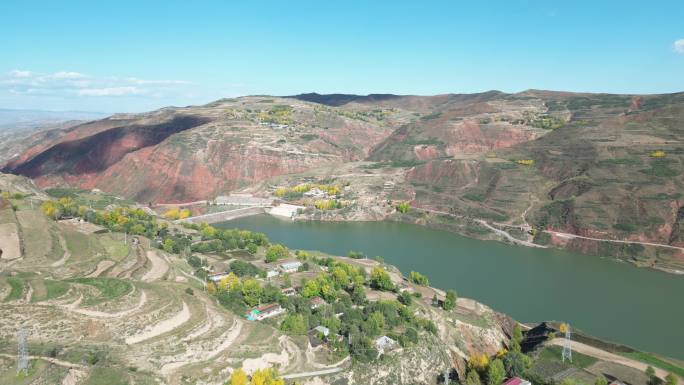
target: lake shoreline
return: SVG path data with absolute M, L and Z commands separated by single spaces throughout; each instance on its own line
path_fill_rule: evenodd
M 633 264 L 615 263 L 621 261 L 612 257 L 599 258 L 562 249 L 515 247 L 503 242 L 490 242 L 463 236 L 448 230 L 397 221 L 341 221 L 289 220 L 263 215 L 239 219 L 215 225 L 222 228 L 242 228 L 263 232 L 274 242 L 282 243 L 293 249 L 318 250 L 334 255 L 346 255 L 349 250 L 361 251 L 369 257 L 382 255 L 386 262 L 405 272 L 419 271 L 431 277 L 431 286 L 456 289 L 463 297 L 471 298 L 523 322 L 535 322 L 539 320 L 565 320 L 591 335 L 606 341 L 622 341 L 627 346 L 684 360 L 684 352 L 670 337 L 678 333 L 679 327 L 684 321 L 684 309 L 671 311 L 666 299 L 684 290 L 684 279 L 655 269 L 636 269 Z M 617 327 L 609 320 L 616 313 L 625 319 L 622 325 Z M 651 338 L 633 331 L 644 327 L 650 325 Z M 497 281 L 496 285 L 487 284 L 493 279 Z

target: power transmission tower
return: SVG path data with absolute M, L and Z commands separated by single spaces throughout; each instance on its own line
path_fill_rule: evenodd
M 570 362 L 572 362 L 571 334 L 570 324 L 561 323 L 560 330 L 564 334 L 564 338 L 562 354 L 562 362 L 566 362 L 566 358 Z
M 18 351 L 17 356 L 17 374 L 23 373 L 28 375 L 28 369 L 29 361 L 27 343 L 27 333 L 23 328 L 18 331 L 17 336 Z

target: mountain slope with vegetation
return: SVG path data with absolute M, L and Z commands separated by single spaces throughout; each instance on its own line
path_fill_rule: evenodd
M 684 94 L 644 95 L 581 94 L 531 90 L 513 95 L 495 91 L 469 95 L 453 94 L 430 96 L 306 94 L 283 98 L 255 96 L 221 100 L 204 106 L 163 109 L 152 113 L 121 115 L 75 127 L 9 160 L 2 170 L 32 177 L 39 186 L 74 186 L 89 189 L 96 188 L 143 202 L 184 202 L 214 198 L 232 191 L 247 190 L 269 197 L 276 187 L 288 188 L 318 178 L 320 183 L 345 185 L 350 199 L 319 203 L 311 218 L 347 220 L 387 219 L 397 217 L 389 208 L 402 201 L 417 210 L 402 219 L 431 225 L 435 219 L 417 214 L 445 213 L 452 217 L 439 225 L 473 236 L 488 238 L 493 229 L 523 244 L 554 245 L 593 254 L 617 256 L 644 266 L 653 266 L 671 271 L 684 269 L 683 156 Z M 593 239 L 607 239 L 634 243 L 598 242 Z M 650 246 L 649 242 L 671 247 Z M 454 223 L 465 219 L 469 225 Z

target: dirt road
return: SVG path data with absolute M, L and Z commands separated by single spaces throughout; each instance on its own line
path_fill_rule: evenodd
M 573 239 L 575 238 L 591 240 L 598 241 L 618 243 L 629 244 L 637 244 L 649 246 L 653 246 L 666 248 L 684 251 L 684 247 L 680 247 L 664 244 L 648 242 L 633 241 L 625 240 L 615 240 L 611 239 L 597 238 L 582 236 L 574 234 L 547 230 L 544 230 L 544 232 L 563 238 Z
M 155 250 L 148 250 L 146 256 L 147 254 L 147 259 L 151 262 L 151 266 L 150 270 L 143 275 L 141 279 L 142 281 L 149 282 L 158 280 L 164 276 L 168 270 L 168 265 L 164 259 L 159 256 Z
M 649 365 L 642 362 L 605 351 L 598 348 L 575 341 L 570 341 L 570 345 L 573 351 L 574 351 L 603 360 L 627 366 L 644 372 Z M 554 345 L 563 346 L 566 341 L 566 338 L 555 338 L 550 343 Z M 658 368 L 654 368 L 657 376 L 663 379 L 669 373 L 666 371 Z

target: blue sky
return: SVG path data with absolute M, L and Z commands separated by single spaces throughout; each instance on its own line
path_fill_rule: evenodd
M 684 91 L 684 39 L 684 5 L 684 1 L 455 1 L 226 1 L 50 1 L 2 0 L 0 10 L 0 107 L 113 112 L 148 110 L 168 105 L 200 104 L 223 97 L 251 94 L 281 95 L 311 92 L 427 94 L 476 92 L 494 89 L 515 93 L 530 88 L 575 91 L 627 93 L 658 93 Z

